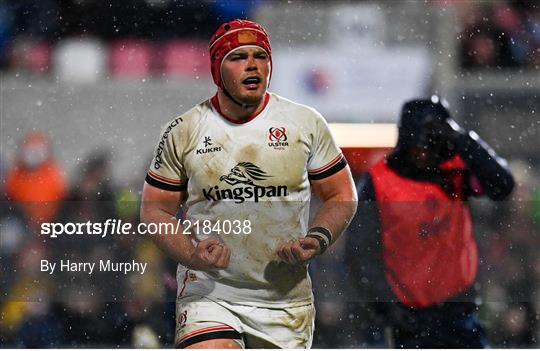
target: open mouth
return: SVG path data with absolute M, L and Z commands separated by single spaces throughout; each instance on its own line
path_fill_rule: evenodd
M 246 85 L 249 88 L 253 87 L 256 88 L 257 86 L 261 81 L 262 80 L 258 77 L 248 77 L 242 81 L 242 84 Z

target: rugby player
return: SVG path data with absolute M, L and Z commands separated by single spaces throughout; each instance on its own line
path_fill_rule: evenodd
M 158 143 L 153 161 L 147 174 L 142 196 L 141 219 L 147 223 L 177 223 L 175 216 L 182 201 L 186 203 L 186 219 L 191 223 L 179 229 L 192 235 L 157 235 L 153 237 L 162 250 L 179 263 L 177 274 L 178 282 L 176 348 L 309 348 L 312 343 L 315 313 L 307 264 L 335 241 L 346 227 L 356 211 L 356 192 L 348 165 L 332 137 L 324 118 L 314 109 L 291 101 L 267 91 L 272 72 L 272 52 L 268 34 L 261 25 L 245 20 L 234 20 L 219 27 L 209 43 L 212 76 L 218 92 L 211 98 L 171 121 L 165 128 Z M 309 205 L 312 191 L 322 202 L 308 227 Z M 194 232 L 196 220 L 211 220 L 213 233 Z M 225 233 L 227 220 L 239 227 L 243 234 L 233 235 Z

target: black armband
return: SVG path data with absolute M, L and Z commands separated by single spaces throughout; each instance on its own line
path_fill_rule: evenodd
M 327 248 L 331 245 L 332 241 L 332 236 L 331 232 L 327 228 L 321 227 L 314 227 L 309 230 L 307 235 L 305 236 L 307 237 L 311 237 L 316 239 L 320 242 L 319 243 L 321 250 L 321 254 L 325 252 Z

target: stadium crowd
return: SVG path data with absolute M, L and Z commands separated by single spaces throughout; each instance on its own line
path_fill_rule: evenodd
M 47 137 L 44 133 L 32 132 L 22 141 L 17 158 L 9 169 L 3 168 L 1 225 L 2 229 L 1 258 L 2 262 L 2 297 L 1 309 L 2 323 L 1 333 L 2 345 L 33 347 L 137 345 L 157 347 L 171 341 L 174 328 L 174 299 L 176 286 L 173 263 L 166 261 L 156 248 L 146 240 L 101 238 L 90 243 L 84 239 L 66 237 L 54 242 L 40 237 L 40 224 L 44 222 L 103 222 L 107 219 L 122 219 L 127 222 L 136 222 L 138 215 L 138 196 L 131 190 L 116 187 L 111 182 L 107 152 L 97 152 L 88 156 L 73 180 L 68 181 L 54 156 Z M 123 276 L 113 276 L 118 282 L 105 282 L 95 279 L 81 279 L 74 283 L 66 273 L 47 277 L 40 270 L 40 259 L 65 259 L 88 261 L 98 259 L 124 260 L 129 257 L 149 263 L 148 272 L 139 279 L 129 279 Z M 112 298 L 110 294 L 113 288 L 116 297 Z
M 540 10 L 536 1 L 520 0 L 519 1 L 459 2 L 458 6 L 463 29 L 459 36 L 461 48 L 461 64 L 464 69 L 538 67 L 540 63 Z

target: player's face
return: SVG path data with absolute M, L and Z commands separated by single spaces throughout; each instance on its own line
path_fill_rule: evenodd
M 228 92 L 241 103 L 252 104 L 261 101 L 266 91 L 267 87 L 270 69 L 270 59 L 267 53 L 262 48 L 254 47 L 240 48 L 233 51 L 224 59 L 221 72 L 224 85 Z

